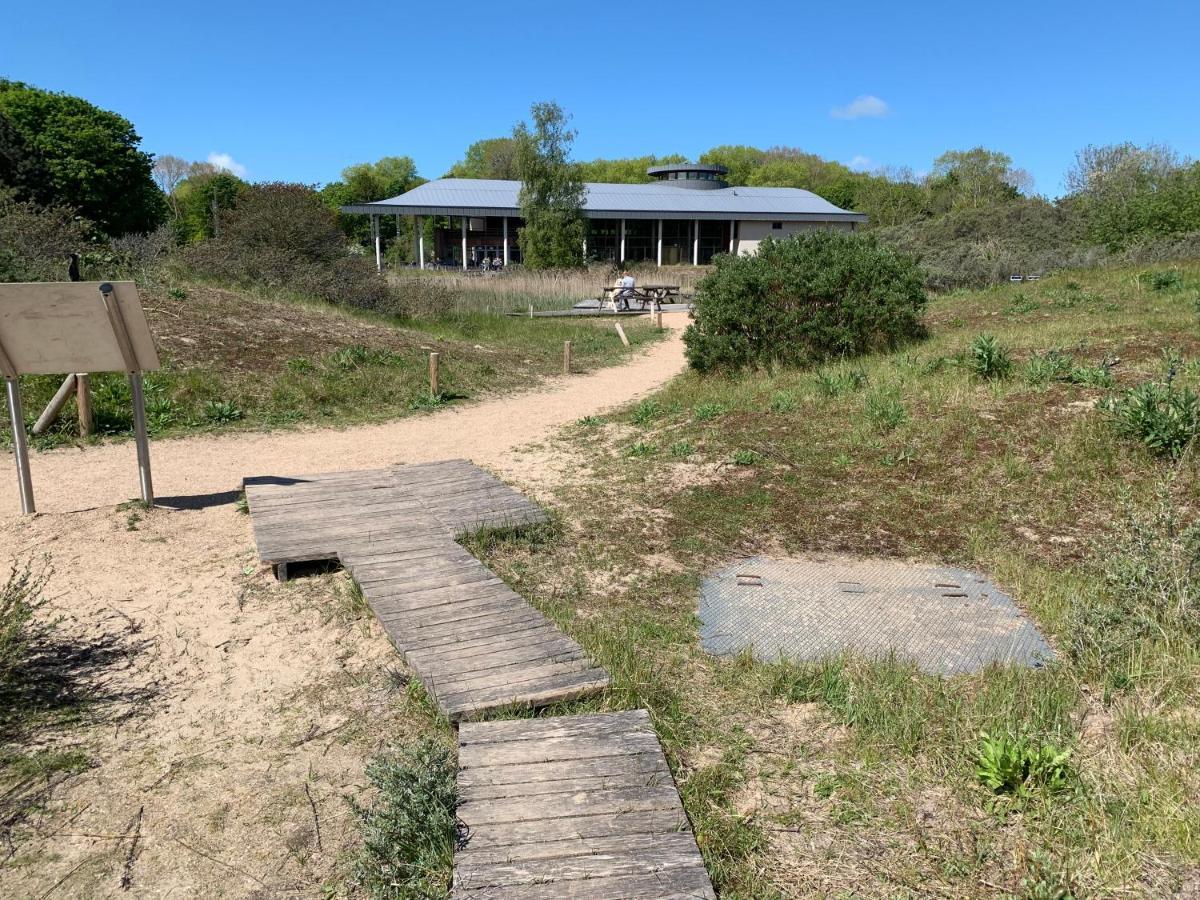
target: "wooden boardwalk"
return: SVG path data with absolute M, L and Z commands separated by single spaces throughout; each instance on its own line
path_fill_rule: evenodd
M 630 712 L 461 724 L 459 730 L 459 816 L 466 829 L 466 844 L 456 852 L 453 897 L 457 900 L 484 900 L 488 898 L 614 898 L 716 898 L 654 729 L 645 710 Z
M 282 580 L 296 564 L 336 560 L 353 575 L 390 638 L 420 678 L 443 713 L 453 720 L 512 704 L 539 706 L 600 691 L 609 683 L 608 674 L 589 660 L 580 647 L 455 541 L 455 535 L 482 527 L 506 527 L 545 521 L 544 513 L 533 503 L 468 461 L 453 461 L 315 476 L 267 484 L 248 480 L 245 487 L 260 559 L 273 565 Z

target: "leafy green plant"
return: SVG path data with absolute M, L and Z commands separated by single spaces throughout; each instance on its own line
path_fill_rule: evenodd
M 865 404 L 865 409 L 868 420 L 878 429 L 882 431 L 891 431 L 908 420 L 908 413 L 900 399 L 898 390 L 892 386 L 875 391 L 867 396 Z
M 298 374 L 306 374 L 312 372 L 315 368 L 311 360 L 301 357 L 296 357 L 288 360 L 286 365 L 289 371 Z
M 593 415 L 590 415 L 579 418 L 576 423 L 580 426 L 590 428 L 600 425 L 602 421 L 600 417 Z
M 1105 399 L 1100 406 L 1108 412 L 1116 431 L 1123 436 L 1139 441 L 1156 454 L 1177 458 L 1195 437 L 1200 427 L 1200 398 L 1191 388 L 1178 388 L 1173 383 L 1147 382 L 1126 391 L 1122 396 Z
M 964 360 L 965 366 L 977 377 L 987 380 L 994 380 L 1006 378 L 1010 375 L 1013 367 L 1011 355 L 995 336 L 987 334 L 980 334 L 972 341 Z
M 242 418 L 243 413 L 233 401 L 223 401 L 211 400 L 206 402 L 203 408 L 203 415 L 206 420 L 215 424 L 224 424 L 233 422 Z
M 172 287 L 168 289 L 168 297 L 175 300 L 183 300 L 187 299 L 188 295 L 187 291 L 181 287 Z
M 707 421 L 718 417 L 722 415 L 726 412 L 726 407 L 719 403 L 712 402 L 697 404 L 693 410 L 693 416 L 698 421 Z
M 654 455 L 658 452 L 658 448 L 656 444 L 649 442 L 637 442 L 626 451 L 626 455 L 633 458 L 643 458 Z
M 685 458 L 696 452 L 696 447 L 686 440 L 682 440 L 672 444 L 669 449 L 671 455 L 678 458 Z
M 1067 788 L 1073 781 L 1074 773 L 1070 763 L 1071 751 L 1060 749 L 1050 744 L 1036 743 L 1027 736 L 991 735 L 982 731 L 976 753 L 976 774 L 979 781 L 996 794 L 1024 798 L 1037 791 L 1056 792 Z
M 1097 365 L 1093 366 L 1078 366 L 1071 369 L 1065 379 L 1071 383 L 1075 384 L 1106 389 L 1110 389 L 1116 386 L 1116 381 L 1108 367 L 1104 365 Z
M 816 372 L 815 379 L 818 392 L 828 397 L 835 397 L 843 394 L 860 390 L 866 385 L 868 379 L 866 373 L 858 369 L 834 373 L 822 371 Z
M 1152 289 L 1156 291 L 1164 291 L 1173 289 L 1182 285 L 1182 278 L 1180 273 L 1175 270 L 1162 270 L 1149 273 L 1149 283 Z
M 762 455 L 753 450 L 747 449 L 742 449 L 735 451 L 732 457 L 734 464 L 742 466 L 750 466 L 755 465 L 762 460 Z
M 663 406 L 656 400 L 652 398 L 648 398 L 641 401 L 634 410 L 632 417 L 634 423 L 640 425 L 646 425 L 663 414 Z
M 784 413 L 793 411 L 797 406 L 797 402 L 795 398 L 792 394 L 784 392 L 777 392 L 772 396 L 769 406 L 771 412 L 776 413 Z
M 1070 355 L 1059 350 L 1051 350 L 1043 354 L 1034 354 L 1027 362 L 1025 375 L 1027 383 L 1037 386 L 1043 385 L 1067 377 L 1073 368 L 1073 361 Z
M 452 872 L 454 851 L 458 842 L 456 766 L 452 753 L 439 742 L 426 737 L 413 746 L 377 757 L 367 766 L 366 775 L 379 794 L 374 804 L 366 808 L 353 799 L 350 803 L 362 833 L 363 846 L 354 863 L 351 880 L 371 896 L 388 900 L 411 900 L 448 896 Z
M 38 634 L 38 628 L 35 618 L 37 612 L 46 604 L 42 594 L 49 576 L 48 570 L 34 571 L 28 563 L 21 565 L 12 563 L 6 582 L 0 588 L 0 702 L 1 711 L 8 705 L 8 695 L 27 659 Z M 0 733 L 5 715 L 0 711 Z

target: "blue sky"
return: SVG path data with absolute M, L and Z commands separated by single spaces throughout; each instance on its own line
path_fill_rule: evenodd
M 922 172 L 941 151 L 983 145 L 1006 152 L 1035 177 L 1035 191 L 1056 196 L 1075 151 L 1087 143 L 1163 142 L 1190 156 L 1200 156 L 1200 75 L 1195 60 L 1200 34 L 1200 4 L 1180 2 L 899 3 L 697 2 L 674 4 L 610 2 L 369 3 L 257 2 L 203 4 L 4 0 L 0 76 L 77 94 L 132 119 L 148 151 L 201 159 L 220 153 L 253 180 L 331 181 L 346 165 L 387 155 L 411 155 L 425 177 L 438 177 L 476 139 L 507 134 L 535 100 L 555 99 L 574 115 L 578 159 L 680 152 L 693 157 L 716 144 L 790 145 L 858 166 L 906 165 Z

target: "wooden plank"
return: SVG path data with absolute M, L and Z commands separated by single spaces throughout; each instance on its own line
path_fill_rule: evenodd
M 282 567 L 299 562 L 337 560 L 357 579 L 366 600 L 392 640 L 445 713 L 454 719 L 510 704 L 535 706 L 596 692 L 607 685 L 609 676 L 590 661 L 580 647 L 452 539 L 455 533 L 473 525 L 520 524 L 545 520 L 540 508 L 491 475 L 462 459 L 429 464 L 298 477 L 283 483 L 246 483 L 246 493 L 261 560 Z
M 599 898 L 653 897 L 716 897 L 662 752 L 644 709 L 607 714 L 462 724 L 459 731 L 459 815 L 469 837 L 456 853 L 453 897 L 474 900 L 490 897 Z

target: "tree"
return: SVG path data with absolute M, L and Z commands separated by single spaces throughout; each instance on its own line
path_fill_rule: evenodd
M 166 202 L 151 178 L 152 156 L 138 149 L 141 140 L 129 120 L 73 96 L 42 90 L 19 82 L 0 80 L 0 113 L 40 160 L 48 173 L 53 202 L 72 207 L 112 235 L 153 230 L 166 216 Z
M 966 151 L 947 151 L 935 160 L 929 186 L 935 195 L 944 198 L 944 206 L 949 209 L 976 208 L 1016 198 L 1022 189 L 1028 189 L 1032 180 L 1026 171 L 1013 168 L 1011 157 L 1003 153 L 977 147 Z
M 7 116 L 0 112 L 0 189 L 8 189 L 17 199 L 37 203 L 49 202 L 53 195 L 51 178 L 40 155 L 27 141 Z
M 525 225 L 518 233 L 524 264 L 532 268 L 575 267 L 583 264 L 583 242 L 587 231 L 583 211 L 585 187 L 577 168 L 569 159 L 569 152 L 576 133 L 567 127 L 568 117 L 556 102 L 541 102 L 531 106 L 532 128 L 523 121 L 514 128 L 513 137 L 516 148 L 517 171 L 521 182 L 519 202 Z
M 190 175 L 195 165 L 177 156 L 167 154 L 155 158 L 152 174 L 153 179 L 165 196 L 175 218 L 179 217 L 179 211 L 175 191 L 179 184 Z
M 448 178 L 493 179 L 504 180 L 518 180 L 516 160 L 516 146 L 513 137 L 501 137 L 477 141 L 468 148 L 464 159 L 454 164 L 446 174 Z
M 245 194 L 249 186 L 236 176 L 224 171 L 212 171 L 199 166 L 200 174 L 193 174 L 178 184 L 174 193 L 178 214 L 176 225 L 180 239 L 190 241 L 198 241 L 221 236 L 223 220 Z
M 663 156 L 649 156 L 615 159 L 598 159 L 578 164 L 581 179 L 586 182 L 618 183 L 633 184 L 650 182 L 651 178 L 647 174 L 647 169 L 654 166 L 683 163 L 688 161 L 686 157 L 678 154 Z
M 346 237 L 364 245 L 370 240 L 370 224 L 368 218 L 360 215 L 342 215 L 339 210 L 344 205 L 377 201 L 402 194 L 422 184 L 426 180 L 418 175 L 415 162 L 409 156 L 388 156 L 373 163 L 365 162 L 349 166 L 342 171 L 342 180 L 326 184 L 319 192 L 322 199 L 336 215 L 339 226 Z M 396 238 L 411 245 L 411 224 L 404 220 L 397 231 L 393 217 L 384 215 L 380 222 L 382 236 L 386 239 Z

